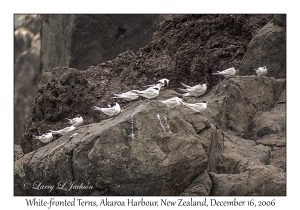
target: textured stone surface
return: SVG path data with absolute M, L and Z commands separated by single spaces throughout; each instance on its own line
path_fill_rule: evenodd
M 32 103 L 36 93 L 37 85 L 41 78 L 40 53 L 41 44 L 40 35 L 40 19 L 41 19 L 39 15 L 26 15 L 21 18 L 17 20 L 15 24 L 14 43 L 14 142 L 16 143 L 18 138 L 23 134 L 24 130 L 24 120 L 25 116 L 30 109 Z
M 141 47 L 149 43 L 159 21 L 168 17 L 168 15 L 159 15 L 155 14 L 143 15 L 112 14 L 92 15 L 43 15 L 42 36 L 42 61 L 45 71 L 51 71 L 53 67 L 64 66 L 80 69 L 79 70 L 88 68 L 104 61 L 114 59 L 118 54 L 128 50 L 132 50 L 136 51 Z
M 98 189 L 102 195 L 179 195 L 199 175 L 207 168 L 208 164 L 207 154 L 198 136 L 191 125 L 178 117 L 170 117 L 168 121 L 172 133 L 164 132 L 155 115 L 168 116 L 171 111 L 163 103 L 153 102 L 147 102 L 141 110 L 133 116 L 134 139 L 130 138 L 131 131 L 131 118 L 126 116 L 132 113 L 139 103 L 127 109 L 120 115 L 114 119 L 109 119 L 102 122 L 81 126 L 70 134 L 77 132 L 78 135 L 65 144 L 69 137 L 65 136 L 37 150 L 30 159 L 24 157 L 23 166 L 15 163 L 15 171 L 22 166 L 27 181 L 33 182 L 37 180 L 42 180 L 46 183 L 57 186 L 60 180 L 72 181 L 73 180 L 94 186 L 94 190 L 73 190 L 66 192 L 62 190 L 54 190 L 50 193 L 47 191 L 25 190 L 27 195 L 87 195 Z M 18 172 L 14 179 L 24 179 Z M 201 193 L 209 194 L 210 190 Z M 165 126 L 167 122 L 161 121 Z
M 262 66 L 266 66 L 268 70 L 267 76 L 271 77 L 280 78 L 286 78 L 286 28 L 284 27 L 286 23 L 285 15 L 281 16 L 274 16 L 273 22 L 270 22 L 261 29 L 250 42 L 247 48 L 247 52 L 244 57 L 240 65 L 239 75 L 249 75 L 256 73 L 252 70 Z
M 19 159 L 24 156 L 24 154 L 20 145 L 14 145 L 14 161 L 15 161 Z
M 73 68 L 59 67 L 43 74 L 34 103 L 26 118 L 25 131 L 19 140 L 25 155 L 15 162 L 15 195 L 177 195 L 214 195 L 218 196 L 231 195 L 286 195 L 286 145 L 285 106 L 286 84 L 285 79 L 275 79 L 271 77 L 239 76 L 229 79 L 210 75 L 212 71 L 223 69 L 227 65 L 236 66 L 241 60 L 246 51 L 247 44 L 264 25 L 271 20 L 272 15 L 174 15 L 170 19 L 160 23 L 151 43 L 137 52 L 129 51 L 119 54 L 116 59 L 101 63 L 86 70 L 78 70 Z M 190 103 L 209 101 L 208 109 L 201 113 L 194 113 L 183 105 L 172 109 L 156 101 L 181 95 L 174 91 L 182 87 L 180 82 L 191 85 L 207 81 L 209 85 L 206 94 L 199 98 L 188 98 L 184 100 Z M 118 93 L 133 89 L 138 89 L 165 77 L 171 80 L 168 89 L 161 91 L 159 96 L 153 100 L 139 99 L 135 101 L 127 102 L 121 99 L 111 99 L 113 93 Z M 71 180 L 93 186 L 94 189 L 68 192 L 57 189 L 50 191 L 23 190 L 22 183 L 26 180 L 40 180 L 57 186 L 61 180 L 68 182 Z M 66 117 L 70 118 L 76 114 L 82 114 L 85 123 L 68 135 L 60 138 L 55 137 L 54 141 L 46 145 L 32 139 L 32 135 L 42 134 L 50 129 L 59 129 L 67 125 Z M 118 102 L 124 110 L 119 116 L 112 118 L 91 109 L 92 105 L 104 106 L 112 102 Z M 134 116 L 132 125 L 130 118 L 123 119 L 144 103 L 143 109 Z M 256 134 L 264 127 L 279 131 Z M 69 140 L 69 136 L 76 132 L 77 136 Z M 132 130 L 135 135 L 132 139 Z

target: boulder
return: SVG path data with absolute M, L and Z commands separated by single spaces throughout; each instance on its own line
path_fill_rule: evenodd
M 210 195 L 210 193 L 212 186 L 212 182 L 207 172 L 208 171 L 204 171 L 186 188 L 184 192 L 179 195 L 182 196 L 206 196 Z
M 44 185 L 50 185 L 59 186 L 61 181 L 70 183 L 74 180 L 93 187 L 87 190 L 73 190 L 67 191 L 62 189 L 44 190 L 39 191 L 33 188 L 23 190 L 19 187 L 15 191 L 19 195 L 86 195 L 97 193 L 103 195 L 180 195 L 208 166 L 207 154 L 197 134 L 191 125 L 179 117 L 172 117 L 171 111 L 165 104 L 154 102 L 139 102 L 123 111 L 119 116 L 97 123 L 81 126 L 68 135 L 61 138 L 40 148 L 33 153 L 29 153 L 15 163 L 15 175 L 16 183 L 27 181 L 31 183 L 42 181 Z M 69 138 L 74 132 L 79 133 L 75 137 Z M 199 194 L 209 194 L 209 190 L 203 191 Z M 164 121 L 163 115 L 167 117 L 169 121 Z M 159 113 L 161 118 L 156 117 Z
M 211 72 L 222 69 L 227 65 L 237 65 L 246 51 L 247 44 L 255 34 L 271 19 L 273 15 L 175 15 L 160 23 L 151 43 L 137 51 L 127 51 L 120 54 L 114 59 L 96 65 L 84 70 L 66 67 L 57 67 L 44 74 L 38 86 L 37 94 L 25 122 L 25 133 L 18 139 L 25 155 L 15 162 L 15 195 L 95 195 L 159 195 L 163 196 L 172 195 L 196 196 L 209 195 L 225 196 L 252 195 L 286 195 L 286 178 L 285 151 L 286 145 L 285 122 L 278 122 L 285 117 L 286 87 L 285 79 L 276 79 L 272 77 L 241 76 L 225 79 L 220 76 L 211 76 Z M 182 95 L 174 90 L 182 87 L 180 81 L 190 86 L 204 81 L 209 83 L 207 91 L 203 96 L 183 99 L 189 103 L 209 101 L 208 108 L 201 113 L 195 113 L 190 109 L 182 105 L 171 109 L 158 101 Z M 164 77 L 170 79 L 169 87 L 161 91 L 157 98 L 150 100 L 141 98 L 128 102 L 121 99 L 112 99 L 113 93 L 119 93 L 134 89 L 141 89 L 145 85 L 152 84 Z M 54 130 L 66 127 L 69 123 L 63 118 L 70 118 L 78 114 L 83 115 L 84 123 L 69 134 L 62 137 L 55 136 L 54 140 L 46 145 L 32 138 L 32 134 L 39 135 L 50 129 Z M 109 117 L 90 108 L 94 105 L 103 107 L 113 102 L 118 102 L 123 110 L 117 117 Z M 68 187 L 72 181 L 76 184 L 85 186 L 84 190 L 66 190 L 61 186 Z M 51 190 L 47 189 L 42 190 L 32 189 L 42 183 L 55 187 Z M 257 132 L 263 128 L 268 127 L 279 132 Z M 26 180 L 29 184 L 29 190 L 23 187 Z
M 34 36 L 34 35 L 29 29 L 21 27 L 16 30 L 15 29 L 14 36 L 14 62 L 20 58 L 18 57 L 22 54 L 21 53 L 26 51 L 31 47 L 31 43 Z M 16 74 L 16 73 L 17 72 L 13 73 Z
M 37 85 L 41 77 L 40 55 L 41 43 L 40 37 L 41 19 L 41 15 L 22 15 L 18 19 L 15 15 L 14 30 L 15 28 L 14 37 L 14 142 L 16 143 L 18 138 L 24 133 L 24 119 L 28 111 L 29 111 L 37 90 Z
M 231 196 L 286 196 L 286 173 L 273 166 L 254 166 L 243 172 L 236 174 L 217 174 L 213 172 L 209 173 L 214 184 L 211 194 L 213 196 L 220 196 L 224 195 Z
M 24 156 L 24 154 L 20 145 L 14 145 L 14 161 L 15 161 L 19 159 Z
M 286 40 L 285 15 L 281 15 L 279 16 L 274 16 L 273 20 L 263 27 L 248 44 L 247 51 L 240 65 L 239 70 L 239 75 L 251 75 L 256 73 L 252 70 L 262 66 L 266 66 L 268 70 L 267 76 L 277 78 L 286 78 Z
M 168 17 L 169 15 L 148 14 L 144 15 L 136 14 L 113 14 L 91 15 L 82 14 L 80 15 L 42 15 L 42 30 L 42 62 L 45 71 L 51 71 L 54 67 L 63 66 L 79 69 L 86 69 L 105 61 L 113 59 L 119 54 L 125 51 L 130 50 L 136 51 L 141 47 L 149 43 L 159 21 Z
M 17 140 L 24 132 L 24 119 L 27 113 L 29 112 L 37 90 L 37 85 L 41 79 L 40 56 L 40 45 L 41 45 L 39 33 L 33 37 L 32 41 L 28 50 L 22 52 L 18 57 L 15 63 L 14 72 L 14 142 L 17 142 Z
M 35 35 L 40 32 L 42 21 L 41 15 L 33 14 L 29 15 L 22 15 L 18 18 L 16 20 L 15 18 L 14 26 L 14 30 L 16 30 L 23 27 L 29 30 Z M 16 16 L 14 17 L 16 18 Z

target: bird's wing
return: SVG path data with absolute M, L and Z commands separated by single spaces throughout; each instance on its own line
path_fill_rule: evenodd
M 181 83 L 184 87 L 189 88 L 191 88 L 191 86 L 186 85 L 182 83 Z

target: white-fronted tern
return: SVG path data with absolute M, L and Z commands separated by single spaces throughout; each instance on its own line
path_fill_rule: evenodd
M 44 143 L 48 143 L 52 141 L 53 137 L 52 133 L 50 132 L 47 133 L 40 136 L 37 136 L 33 135 L 34 139 L 37 139 Z
M 72 125 L 70 126 L 57 131 L 50 130 L 51 133 L 54 134 L 66 135 L 77 127 L 74 126 Z
M 112 94 L 116 96 L 117 97 L 111 97 L 114 98 L 121 98 L 126 100 L 129 101 L 137 99 L 137 98 L 140 96 L 135 93 L 131 91 L 129 91 L 119 94 Z
M 152 86 L 154 87 L 150 87 L 142 91 L 136 90 L 131 90 L 133 91 L 139 95 L 145 98 L 150 99 L 157 97 L 159 94 L 160 88 L 156 86 Z
M 113 116 L 118 115 L 121 111 L 120 105 L 117 103 L 116 102 L 114 106 L 110 106 L 109 104 L 109 108 L 102 108 L 95 106 L 91 107 L 95 110 L 100 111 L 104 113 L 109 116 Z
M 69 122 L 69 124 L 75 126 L 73 127 L 77 127 L 83 124 L 83 119 L 79 114 L 79 116 L 72 119 L 64 118 L 67 119 Z
M 201 85 L 200 84 L 193 86 L 189 86 L 182 83 L 181 83 L 185 88 L 186 86 L 186 89 L 182 89 L 180 88 L 178 89 L 185 92 L 187 92 L 183 94 L 183 97 L 192 96 L 198 97 L 202 95 L 206 92 L 207 86 L 207 84 L 205 83 Z
M 267 70 L 266 66 L 262 66 L 264 67 L 260 67 L 256 69 L 253 70 L 256 71 L 257 75 L 259 76 L 263 76 L 267 74 Z
M 182 99 L 178 97 L 174 97 L 166 100 L 162 100 L 158 101 L 161 102 L 172 108 L 179 106 L 181 103 L 179 102 L 182 102 Z
M 236 75 L 236 71 L 234 67 L 232 67 L 227 69 L 226 69 L 222 71 L 217 71 L 216 73 L 212 73 L 212 75 L 222 75 L 226 78 L 235 76 Z
M 182 104 L 188 107 L 194 111 L 196 112 L 200 112 L 204 111 L 207 107 L 208 102 L 204 101 L 201 103 L 193 103 L 193 104 L 191 103 L 181 102 Z

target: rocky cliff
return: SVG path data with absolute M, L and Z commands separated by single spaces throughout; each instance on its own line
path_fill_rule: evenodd
M 18 138 L 24 133 L 24 119 L 26 115 L 29 111 L 32 103 L 36 94 L 37 86 L 42 76 L 41 62 L 40 57 L 41 39 L 40 41 L 41 15 L 27 15 L 17 20 L 15 24 L 14 41 L 14 142 L 16 143 Z
M 101 63 L 86 70 L 58 67 L 49 72 L 45 72 L 38 87 L 38 91 L 25 123 L 25 133 L 18 139 L 25 155 L 15 162 L 15 195 L 245 195 L 286 195 L 286 166 L 285 79 L 271 77 L 243 76 L 223 80 L 221 76 L 211 76 L 211 72 L 233 66 L 237 68 L 247 51 L 247 46 L 264 25 L 271 21 L 273 15 L 176 15 L 159 25 L 152 42 L 137 52 L 129 51 L 120 54 L 116 59 Z M 200 115 L 183 106 L 172 109 L 157 101 L 179 95 L 174 90 L 181 86 L 179 81 L 191 85 L 206 81 L 209 85 L 207 92 L 203 97 L 186 100 L 192 103 L 205 100 L 209 102 L 208 108 Z M 162 91 L 156 99 L 127 102 L 117 99 L 111 99 L 113 93 L 118 93 L 150 84 L 164 77 L 171 79 L 169 88 Z M 85 123 L 68 135 L 57 139 L 47 145 L 32 139 L 32 134 L 41 134 L 50 129 L 54 130 L 67 126 L 66 118 L 76 114 L 82 114 Z M 38 181 L 56 186 L 62 182 L 75 182 L 93 186 L 88 189 L 67 191 L 62 189 L 46 190 L 24 189 L 21 184 L 27 181 L 31 183 Z M 103 106 L 116 100 L 124 110 L 118 117 L 110 118 L 91 109 L 93 105 Z M 73 133 L 78 134 L 70 139 Z

